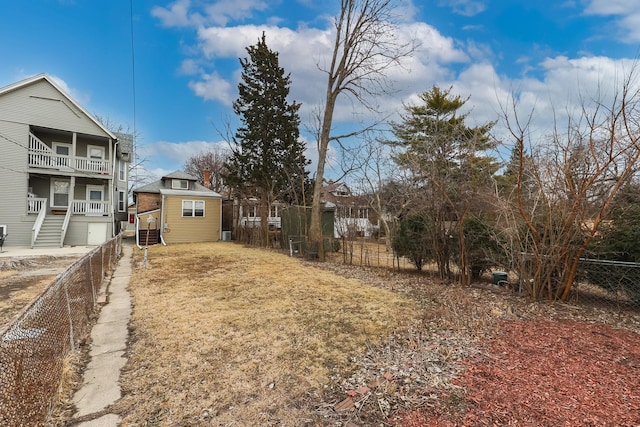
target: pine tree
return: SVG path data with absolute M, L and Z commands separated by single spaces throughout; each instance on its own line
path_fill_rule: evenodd
M 299 137 L 299 103 L 287 101 L 291 81 L 290 77 L 279 64 L 278 53 L 269 49 L 266 43 L 266 37 L 264 33 L 257 44 L 247 47 L 249 57 L 240 59 L 242 70 L 242 82 L 238 85 L 239 97 L 233 104 L 234 111 L 239 117 L 242 124 L 237 130 L 233 139 L 233 152 L 226 165 L 228 172 L 225 177 L 227 184 L 238 192 L 241 197 L 257 197 L 260 202 L 260 213 L 266 244 L 268 235 L 267 219 L 269 207 L 274 200 L 297 202 L 308 182 L 308 172 L 305 167 L 310 163 L 304 156 L 304 146 Z
M 451 277 L 450 262 L 454 233 L 458 235 L 458 258 L 462 270 L 461 281 L 467 281 L 469 264 L 467 260 L 468 250 L 465 246 L 463 225 L 466 217 L 480 207 L 481 190 L 491 186 L 492 176 L 498 168 L 494 159 L 486 155 L 486 151 L 494 147 L 496 143 L 489 135 L 493 122 L 475 127 L 468 126 L 465 122 L 468 115 L 460 112 L 467 100 L 459 96 L 452 95 L 451 89 L 443 90 L 435 86 L 430 90 L 419 95 L 422 103 L 406 106 L 401 122 L 391 124 L 395 140 L 386 142 L 399 148 L 401 152 L 394 159 L 398 165 L 410 171 L 416 190 L 413 203 L 414 211 L 432 223 L 426 228 L 432 231 L 433 253 L 442 279 Z

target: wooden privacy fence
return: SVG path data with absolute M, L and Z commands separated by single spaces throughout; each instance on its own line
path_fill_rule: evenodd
M 0 331 L 0 426 L 44 426 L 61 380 L 65 357 L 78 347 L 81 340 L 88 334 L 93 313 L 96 307 L 96 298 L 103 279 L 114 269 L 122 251 L 122 236 L 118 236 L 93 250 L 71 266 L 54 280 L 41 295 L 26 308 L 15 321 Z

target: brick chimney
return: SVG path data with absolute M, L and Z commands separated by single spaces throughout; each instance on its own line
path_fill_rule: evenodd
M 205 188 L 209 189 L 210 187 L 210 172 L 209 168 L 206 168 L 204 171 L 204 182 L 203 184 Z

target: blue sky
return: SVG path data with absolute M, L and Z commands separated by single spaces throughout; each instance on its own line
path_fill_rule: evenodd
M 245 47 L 256 43 L 263 30 L 270 48 L 279 52 L 281 64 L 292 77 L 291 99 L 302 103 L 301 120 L 309 125 L 314 110 L 321 104 L 326 82 L 318 67 L 330 52 L 333 39 L 331 18 L 337 14 L 340 1 L 290 0 L 33 0 L 2 2 L 0 33 L 0 87 L 43 72 L 53 77 L 90 112 L 138 134 L 137 142 L 148 174 L 156 176 L 181 168 L 189 156 L 221 144 L 227 125 L 237 125 L 230 105 L 237 96 L 240 57 L 246 57 Z M 630 67 L 640 48 L 640 0 L 400 0 L 398 12 L 402 22 L 398 38 L 416 37 L 421 45 L 404 67 L 388 72 L 396 91 L 378 101 L 390 115 L 434 85 L 453 86 L 455 92 L 470 97 L 471 119 L 480 122 L 496 119 L 500 104 L 516 90 L 523 109 L 535 109 L 542 127 L 552 122 L 550 111 L 576 104 L 579 94 L 594 92 L 599 84 L 612 82 Z M 373 118 L 363 114 L 344 98 L 336 111 L 336 127 L 350 128 Z M 303 130 L 310 159 L 316 158 L 314 140 Z

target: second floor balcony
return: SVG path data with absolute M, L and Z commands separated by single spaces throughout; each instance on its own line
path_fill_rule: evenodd
M 29 134 L 28 166 L 34 168 L 40 168 L 57 170 L 70 172 L 74 171 L 95 174 L 104 176 L 112 174 L 111 161 L 105 158 L 77 156 L 70 152 L 67 154 L 58 153 L 38 139 L 35 135 Z

